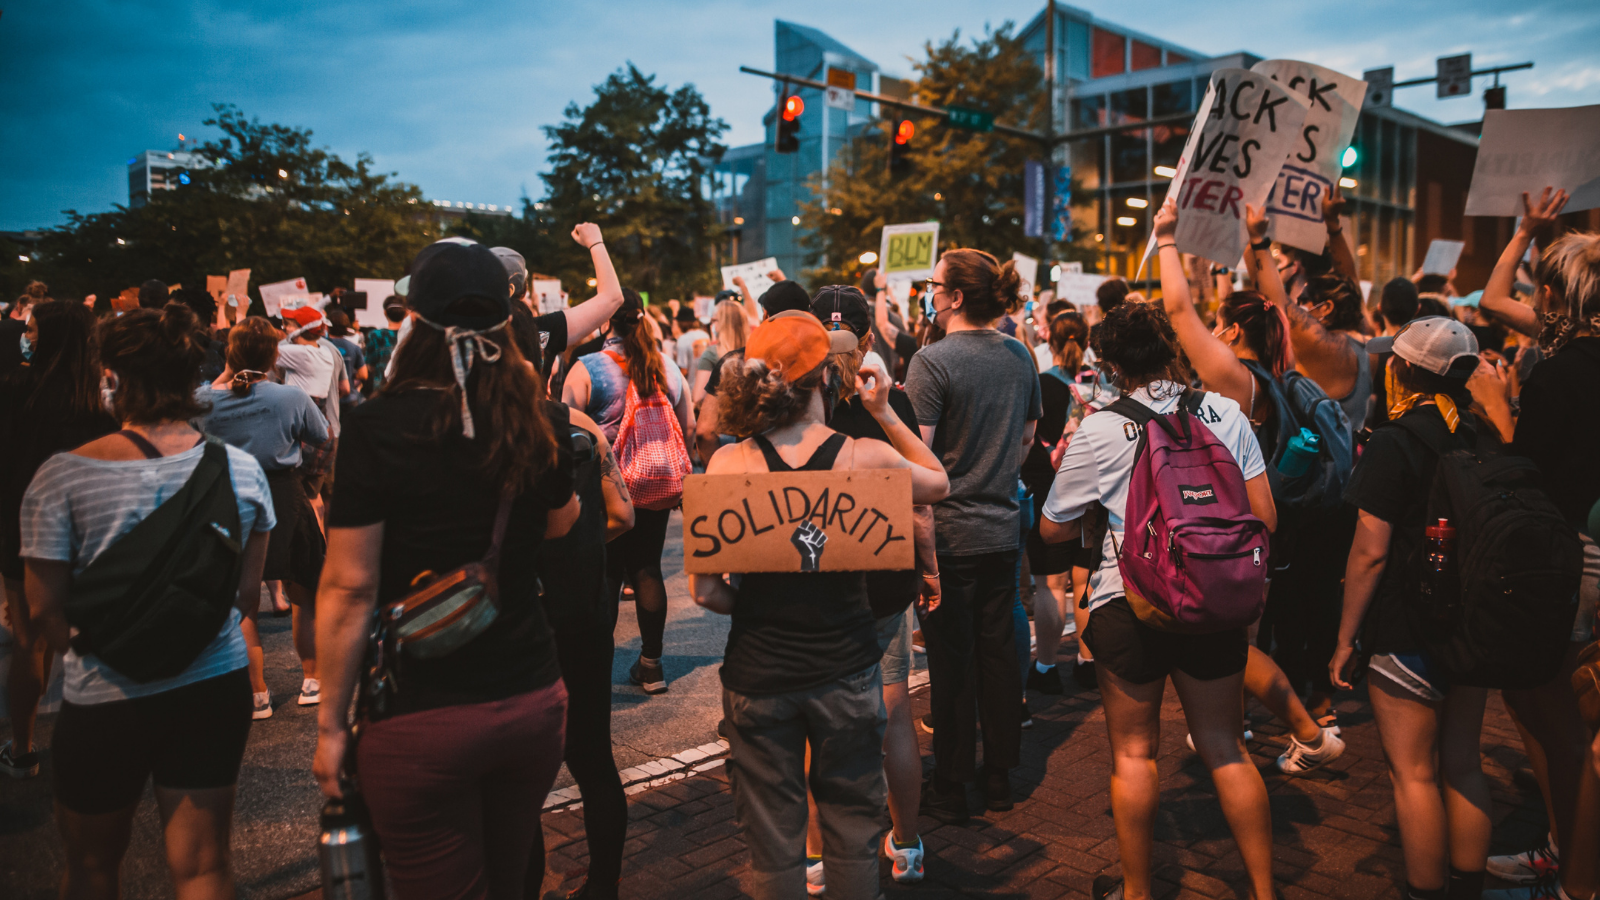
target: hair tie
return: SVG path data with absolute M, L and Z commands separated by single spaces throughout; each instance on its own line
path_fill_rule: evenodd
M 1275 302 L 1270 299 L 1263 299 L 1263 308 L 1269 310 L 1275 309 Z
M 442 326 L 426 319 L 419 314 L 415 318 L 424 324 L 443 332 L 448 343 L 456 381 L 461 390 L 463 434 L 466 439 L 474 439 L 475 431 L 467 395 L 467 378 L 476 360 L 480 358 L 488 364 L 498 362 L 502 351 L 500 346 L 483 335 L 503 329 L 510 319 L 490 327 L 476 330 L 452 326 Z

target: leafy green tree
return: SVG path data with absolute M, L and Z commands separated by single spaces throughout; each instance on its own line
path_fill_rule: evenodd
M 250 267 L 253 285 L 305 275 L 313 291 L 349 285 L 355 277 L 397 276 L 418 250 L 439 236 L 417 187 L 395 180 L 397 174 L 376 172 L 366 153 L 350 163 L 311 142 L 311 130 L 249 120 L 235 106 L 218 104 L 204 124 L 218 128 L 222 135 L 192 151 L 206 162 L 189 170 L 190 183 L 174 190 L 154 192 L 146 206 L 87 214 L 68 210 L 69 223 L 49 232 L 41 244 L 41 269 L 58 297 L 95 293 L 106 296 L 150 278 L 202 288 L 205 276 Z

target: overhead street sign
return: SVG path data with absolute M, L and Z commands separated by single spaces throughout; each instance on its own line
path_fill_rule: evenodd
M 994 118 L 992 114 L 956 106 L 947 106 L 948 123 L 955 127 L 978 132 L 991 132 L 994 128 Z
M 1471 91 L 1472 70 L 1470 53 L 1449 57 L 1442 57 L 1437 59 L 1437 99 L 1469 95 Z

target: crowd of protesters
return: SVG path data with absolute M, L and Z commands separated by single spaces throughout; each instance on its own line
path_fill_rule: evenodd
M 1161 707 L 1170 678 L 1257 900 L 1273 898 L 1271 809 L 1243 716 L 1251 697 L 1288 729 L 1277 769 L 1294 777 L 1330 764 L 1345 751 L 1335 699 L 1362 679 L 1389 766 L 1410 900 L 1594 900 L 1600 890 L 1600 652 L 1595 641 L 1600 587 L 1600 235 L 1558 231 L 1564 192 L 1525 197 L 1525 214 L 1483 290 L 1460 298 L 1449 276 L 1396 278 L 1365 297 L 1331 196 L 1322 255 L 1274 244 L 1261 211 L 1246 209 L 1249 246 L 1239 273 L 1179 253 L 1172 203 L 1153 219 L 1161 292 L 1155 300 L 1109 279 L 1090 307 L 1028 294 L 1013 264 L 972 249 L 946 250 L 918 296 L 895 296 L 881 272 L 809 291 L 780 272 L 758 298 L 742 282 L 714 296 L 655 304 L 619 281 L 598 226 L 572 229 L 594 264 L 593 297 L 542 316 L 527 296 L 528 264 L 518 252 L 449 237 L 422 250 L 381 306 L 384 326 L 355 329 L 339 295 L 219 327 L 209 295 L 144 284 L 139 307 L 101 317 L 34 282 L 0 320 L 0 556 L 12 643 L 1 772 L 24 779 L 40 772 L 35 716 L 56 653 L 64 653 L 64 698 L 49 750 L 65 861 L 62 897 L 114 897 L 139 798 L 152 780 L 177 896 L 231 897 L 229 847 L 234 791 L 252 721 L 272 717 L 257 616 L 289 615 L 303 677 L 296 704 L 318 707 L 314 777 L 328 797 L 363 796 L 396 897 L 534 896 L 544 876 L 541 806 L 564 761 L 582 793 L 590 869 L 573 898 L 618 897 L 629 818 L 610 736 L 618 600 L 632 599 L 641 639 L 628 679 L 647 696 L 667 691 L 664 545 L 688 475 L 903 469 L 910 471 L 915 566 L 903 571 L 738 572 L 690 576 L 691 602 L 732 620 L 720 670 L 730 779 L 757 897 L 877 898 L 881 857 L 895 882 L 917 883 L 925 871 L 918 817 L 961 827 L 973 809 L 1010 810 L 1032 694 L 1096 691 L 1105 711 L 1121 877 L 1096 879 L 1095 900 L 1151 898 Z M 1479 743 L 1486 698 L 1498 688 L 1517 724 L 1549 815 L 1545 845 L 1495 858 Z M 906 682 L 919 651 L 929 673 L 932 766 L 921 759 Z M 1497 547 L 1487 548 L 1472 489 L 1499 492 Z

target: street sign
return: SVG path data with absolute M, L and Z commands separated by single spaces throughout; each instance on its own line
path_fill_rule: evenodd
M 854 93 L 856 85 L 856 74 L 848 70 L 831 67 L 827 70 L 827 87 L 825 91 L 825 102 L 827 107 L 849 111 L 854 110 L 856 101 Z
M 994 124 L 994 118 L 992 114 L 965 108 L 953 106 L 948 106 L 947 111 L 949 124 L 955 127 L 978 132 L 989 132 L 993 130 Z
M 1471 91 L 1471 53 L 1454 56 L 1437 58 L 1437 99 L 1469 95 Z
M 1370 107 L 1392 107 L 1392 93 L 1394 81 L 1394 68 L 1391 66 L 1377 69 L 1366 70 L 1361 79 L 1367 82 L 1365 106 Z

